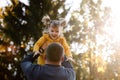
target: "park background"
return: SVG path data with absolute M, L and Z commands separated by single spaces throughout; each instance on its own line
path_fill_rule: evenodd
M 120 22 L 119 0 L 19 0 L 0 0 L 0 54 L 0 80 L 26 80 L 26 78 L 21 70 L 20 65 L 20 63 L 24 56 L 28 54 L 29 52 L 33 50 L 33 46 L 36 41 L 42 36 L 42 31 L 44 27 L 44 26 L 41 21 L 42 17 L 46 14 L 47 14 L 53 19 L 65 18 L 67 25 L 64 29 L 63 32 L 72 52 L 74 58 L 77 64 L 73 64 L 76 74 L 76 80 L 120 80 L 120 48 L 119 50 L 120 44 L 119 46 L 120 40 L 120 24 L 119 20 Z M 5 2 L 4 4 L 1 2 Z

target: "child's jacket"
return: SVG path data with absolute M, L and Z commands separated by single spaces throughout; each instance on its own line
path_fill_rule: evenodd
M 49 34 L 43 34 L 43 36 L 36 42 L 34 46 L 33 51 L 39 51 L 39 48 L 42 47 L 42 46 L 45 42 L 47 45 L 47 47 L 50 43 L 54 42 L 57 42 L 61 44 L 63 46 L 65 53 L 66 56 L 68 57 L 72 57 L 72 55 L 69 47 L 64 37 L 59 37 L 58 39 L 54 40 L 49 37 Z M 40 56 L 39 55 L 37 63 L 40 64 L 44 64 L 45 62 L 44 58 L 43 60 L 44 55 Z M 45 53 L 44 52 L 44 54 L 45 54 Z

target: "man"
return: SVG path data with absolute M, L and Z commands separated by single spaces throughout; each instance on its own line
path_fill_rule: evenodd
M 42 66 L 43 65 L 33 64 L 34 60 L 39 56 L 37 55 L 33 57 L 34 54 L 32 53 L 26 56 L 23 60 L 21 64 L 21 67 L 24 73 L 27 77 L 28 80 L 75 80 L 75 73 L 72 66 L 69 62 L 70 61 L 63 60 L 64 58 L 64 50 L 62 46 L 60 44 L 56 43 L 53 43 L 49 45 L 46 49 L 46 53 L 45 58 L 46 64 Z

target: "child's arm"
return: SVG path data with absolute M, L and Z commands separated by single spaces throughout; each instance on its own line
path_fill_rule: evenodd
M 63 46 L 65 51 L 65 55 L 68 57 L 72 57 L 72 56 L 69 45 L 68 45 L 66 40 L 63 36 L 61 42 L 61 43 Z
M 62 44 L 64 48 L 66 57 L 67 57 L 67 58 L 66 62 L 67 60 L 71 61 L 76 64 L 76 63 L 72 56 L 72 53 L 71 53 L 69 45 L 68 45 L 66 40 L 63 36 L 62 40 Z
M 43 35 L 35 44 L 33 48 L 33 52 L 39 52 L 40 48 L 41 48 L 45 41 L 45 39 Z

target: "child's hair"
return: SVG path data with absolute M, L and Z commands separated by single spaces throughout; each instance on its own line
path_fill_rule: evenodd
M 51 20 L 49 16 L 47 15 L 45 15 L 42 19 L 42 21 L 45 26 L 44 31 L 43 29 L 43 33 L 48 33 L 48 28 L 52 26 L 64 28 L 63 27 L 67 26 L 66 25 L 66 21 L 62 18 L 58 20 Z

